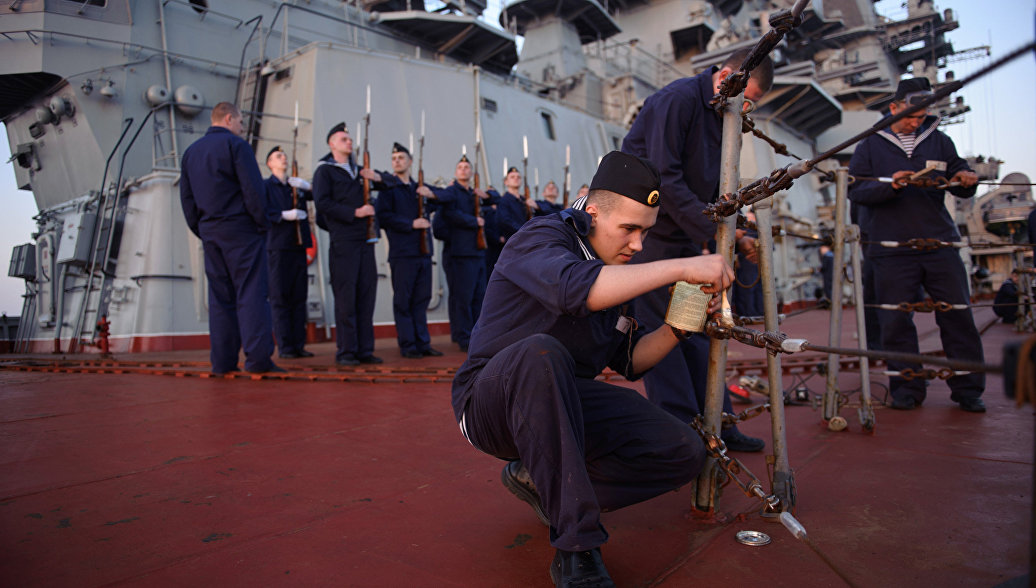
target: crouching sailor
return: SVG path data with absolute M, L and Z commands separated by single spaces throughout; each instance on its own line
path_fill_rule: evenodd
M 556 585 L 613 586 L 598 549 L 608 538 L 599 514 L 643 501 L 678 488 L 697 476 L 705 461 L 704 444 L 691 428 L 630 389 L 594 379 L 606 366 L 634 381 L 678 344 L 678 336 L 668 325 L 646 334 L 629 314 L 627 303 L 637 296 L 679 280 L 703 284 L 710 294 L 727 287 L 733 279 L 732 269 L 717 255 L 670 259 L 628 266 L 657 217 L 660 179 L 658 171 L 645 159 L 615 151 L 604 157 L 590 187 L 585 210 L 572 209 L 531 220 L 507 242 L 490 281 L 481 314 L 471 336 L 468 358 L 454 377 L 452 403 L 463 434 L 479 450 L 507 461 L 502 480 L 508 489 L 533 507 L 542 521 L 550 526 L 550 540 L 557 551 L 549 572 Z

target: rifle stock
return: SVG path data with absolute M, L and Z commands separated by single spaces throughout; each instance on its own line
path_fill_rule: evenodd
M 369 141 L 369 129 L 370 117 L 369 114 L 365 117 L 364 125 L 363 148 L 363 169 L 370 169 L 370 156 L 368 147 Z M 368 243 L 374 243 L 378 241 L 378 237 L 374 225 L 374 215 L 366 217 L 366 234 Z M 363 206 L 370 205 L 370 180 L 364 177 L 362 181 L 363 191 Z
M 479 152 L 479 145 L 476 145 L 476 159 L 474 168 L 473 185 L 475 191 L 473 195 L 474 201 L 474 211 L 476 218 L 482 218 L 481 200 L 477 192 L 480 188 L 480 178 L 478 170 Z M 479 250 L 485 250 L 487 246 L 485 235 L 484 226 L 479 226 L 476 235 L 476 248 Z
M 420 245 L 420 254 L 425 255 L 429 254 L 427 230 L 423 228 L 419 230 Z M 421 141 L 421 152 L 419 158 L 418 183 L 418 189 L 424 185 L 423 158 L 423 145 L 424 139 L 422 136 Z M 418 213 L 417 218 L 425 218 L 425 198 L 417 193 L 418 205 Z

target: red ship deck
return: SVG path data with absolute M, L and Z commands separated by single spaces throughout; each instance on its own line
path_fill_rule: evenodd
M 185 362 L 181 376 L 13 370 L 17 357 L 3 357 L 0 381 L 0 581 L 4 586 L 201 585 L 253 586 L 550 586 L 547 569 L 553 553 L 546 530 L 528 507 L 511 496 L 498 482 L 502 463 L 471 448 L 460 435 L 449 405 L 448 371 L 464 358 L 440 336 L 434 343 L 455 350 L 440 359 L 399 360 L 393 339 L 377 341 L 387 369 L 440 367 L 442 375 L 382 378 L 378 383 L 327 380 L 331 344 L 313 345 L 317 358 L 281 363 L 300 376 L 292 379 L 204 378 L 187 375 L 206 371 L 207 351 L 136 355 L 121 359 Z M 875 434 L 862 433 L 854 410 L 842 409 L 850 430 L 830 433 L 811 406 L 786 406 L 789 454 L 797 486 L 796 515 L 826 558 L 857 586 L 992 586 L 1013 580 L 1028 583 L 1034 447 L 1032 407 L 1017 408 L 1004 396 L 1002 378 L 990 375 L 985 396 L 988 414 L 964 414 L 949 399 L 945 382 L 933 381 L 924 408 L 906 413 L 877 407 Z M 618 586 L 842 586 L 846 584 L 820 557 L 778 525 L 759 518 L 758 505 L 731 486 L 723 494 L 719 511 L 733 516 L 726 523 L 692 517 L 688 488 L 602 517 L 612 538 L 602 552 Z M 782 330 L 826 345 L 828 312 L 812 311 L 787 319 Z M 999 362 L 1003 342 L 1023 338 L 1008 325 L 994 324 L 983 333 L 988 362 Z M 931 315 L 917 315 L 924 350 L 940 347 Z M 764 531 L 773 542 L 753 548 L 734 541 L 741 529 Z M 746 433 L 768 438 L 770 421 L 765 415 L 741 425 Z M 735 454 L 765 480 L 764 455 Z M 730 359 L 761 357 L 763 353 L 732 341 Z M 842 375 L 844 389 L 856 388 L 859 375 Z M 984 307 L 976 313 L 980 328 L 993 320 Z M 807 384 L 818 395 L 825 383 L 816 375 Z M 852 345 L 852 328 L 846 328 L 843 345 Z

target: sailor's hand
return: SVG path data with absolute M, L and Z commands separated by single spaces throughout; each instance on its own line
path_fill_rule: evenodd
M 482 200 L 488 200 L 490 197 L 486 191 L 480 188 L 475 188 L 477 189 L 473 189 L 474 194 L 478 196 Z
M 305 210 L 297 209 L 283 210 L 281 214 L 283 220 L 288 221 L 298 221 L 307 219 L 307 213 Z
M 373 181 L 377 182 L 381 182 L 382 178 L 380 174 L 369 168 L 362 168 L 359 173 L 361 177 Z
M 758 263 L 758 243 L 756 238 L 746 236 L 738 239 L 737 244 L 738 251 L 744 255 L 747 260 L 753 263 Z
M 416 193 L 421 196 L 428 199 L 436 199 L 436 195 L 431 189 L 424 185 L 422 185 L 416 188 Z
M 682 259 L 686 264 L 684 271 L 683 280 L 693 284 L 703 284 L 702 291 L 708 293 L 717 293 L 729 287 L 735 278 L 733 270 L 720 255 L 713 254 Z
M 363 218 L 375 215 L 375 210 L 372 204 L 367 204 L 355 209 L 354 217 L 359 218 Z
M 307 191 L 311 191 L 312 187 L 309 182 L 301 178 L 292 176 L 288 178 L 288 184 L 293 187 L 302 190 Z
M 892 181 L 891 185 L 894 190 L 899 190 L 907 185 L 906 180 L 915 173 L 908 170 L 903 170 L 897 172 L 892 175 Z
M 412 226 L 415 229 L 427 229 L 431 227 L 431 224 L 429 220 L 425 218 L 418 218 L 413 221 Z
M 962 170 L 962 171 L 956 173 L 951 180 L 951 182 L 959 182 L 962 187 L 968 188 L 974 185 L 978 182 L 978 177 L 976 173 L 969 171 Z
M 476 216 L 477 225 L 480 227 L 484 227 L 485 223 L 485 219 L 483 217 L 479 216 L 477 218 Z

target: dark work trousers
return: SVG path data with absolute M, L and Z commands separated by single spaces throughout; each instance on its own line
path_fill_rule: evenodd
M 452 331 L 455 327 L 456 342 L 463 347 L 469 344 L 472 329 L 479 316 L 486 289 L 486 270 L 484 257 L 460 257 L 451 255 L 446 266 L 447 275 L 451 276 L 449 298 L 449 318 Z
M 575 377 L 572 357 L 560 342 L 548 335 L 537 334 L 508 346 L 490 360 L 472 383 L 472 396 L 462 419 L 470 442 L 481 451 L 505 460 L 521 459 L 536 486 L 551 523 L 551 544 L 560 550 L 579 551 L 601 546 L 609 537 L 599 521 L 600 513 L 631 505 L 681 487 L 697 475 L 705 462 L 704 446 L 696 432 L 649 402 L 635 391 L 596 380 Z
M 304 350 L 306 339 L 306 330 L 308 283 L 308 277 L 305 249 L 268 249 L 269 265 L 269 295 L 278 350 L 282 354 L 300 352 Z
M 400 257 L 389 261 L 392 274 L 393 298 L 393 311 L 398 343 L 401 353 L 428 351 L 430 347 L 430 338 L 427 325 L 427 310 L 431 297 L 431 274 L 432 268 L 431 259 L 427 257 Z
M 336 329 L 336 360 L 368 357 L 372 355 L 374 346 L 373 317 L 376 299 L 377 277 L 374 248 L 373 244 L 357 241 L 336 241 L 332 236 L 329 262 L 331 281 L 334 298 Z
M 709 347 L 710 343 L 707 336 L 696 334 L 679 344 L 661 361 L 645 374 L 643 379 L 648 399 L 683 422 L 689 422 L 704 411 L 704 401 L 707 394 L 707 378 Z M 649 292 L 637 298 L 634 303 L 634 315 L 649 332 L 664 324 L 664 317 L 670 297 L 669 287 L 665 286 Z M 644 242 L 644 248 L 633 260 L 644 262 L 697 255 L 697 251 L 684 246 L 670 243 L 649 237 Z M 725 391 L 723 397 L 723 411 L 733 413 L 729 394 Z M 738 430 L 734 427 L 725 431 L 729 434 Z
M 733 307 L 734 312 L 740 316 L 762 316 L 764 312 L 762 287 L 758 265 L 750 261 L 742 254 L 738 254 L 738 266 L 736 270 L 737 283 L 732 286 L 731 291 Z
M 442 266 L 446 281 L 446 287 L 449 297 L 447 301 L 447 312 L 451 341 L 456 343 L 458 341 L 457 332 L 457 327 L 454 318 L 452 303 L 452 294 L 455 290 L 453 271 L 450 265 L 449 247 L 447 245 L 442 248 Z
M 253 230 L 235 232 L 228 229 L 204 231 L 203 245 L 205 269 L 208 286 L 208 302 L 210 337 L 210 359 L 213 372 L 222 373 L 237 369 L 239 351 L 243 347 L 245 354 L 245 369 L 263 372 L 272 366 L 271 355 L 273 351 L 272 323 L 268 295 L 268 278 L 266 236 Z
M 934 301 L 961 304 L 968 304 L 968 279 L 962 262 L 956 249 L 947 248 L 932 252 L 872 258 L 876 291 L 879 304 L 898 304 L 902 302 L 918 302 L 922 301 L 921 286 Z M 975 361 L 985 361 L 980 338 L 970 309 L 934 313 L 943 346 L 947 358 Z M 912 313 L 879 309 L 883 350 L 918 354 L 919 350 L 917 334 Z M 982 372 L 952 377 L 946 380 L 952 392 L 951 398 L 956 401 L 966 398 L 978 398 L 984 392 L 985 376 Z M 926 398 L 926 380 L 920 379 L 906 380 L 900 377 L 890 377 L 890 393 L 897 399 L 912 396 L 919 404 Z M 922 364 L 888 361 L 889 371 L 898 371 L 908 368 L 918 370 Z

